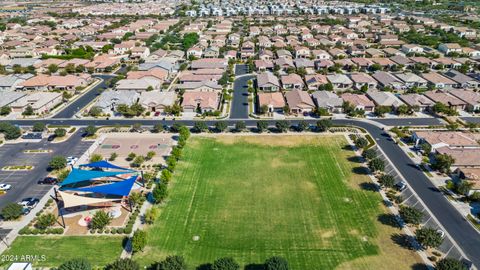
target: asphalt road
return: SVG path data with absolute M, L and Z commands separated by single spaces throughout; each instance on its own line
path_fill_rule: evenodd
M 391 118 L 385 119 L 387 118 L 379 119 L 370 119 L 370 120 L 381 123 L 381 124 L 389 126 L 429 126 L 442 125 L 446 124 L 440 119 L 436 118 L 431 117 L 433 118 Z
M 243 77 L 237 78 L 234 83 L 233 88 L 234 89 L 232 102 L 231 104 L 230 119 L 247 119 L 249 115 L 249 104 L 248 99 L 249 95 L 248 90 L 247 81 L 254 78 L 256 76 L 247 76 L 249 75 Z
M 33 197 L 42 198 L 50 189 L 51 185 L 38 185 L 37 181 L 44 178 L 48 175 L 47 166 L 52 157 L 57 155 L 64 156 L 74 156 L 78 157 L 86 151 L 92 142 L 81 141 L 82 137 L 82 133 L 78 131 L 66 141 L 61 143 L 53 143 L 49 142 L 45 139 L 39 142 L 28 142 L 13 144 L 6 144 L 0 148 L 0 163 L 2 166 L 9 165 L 33 165 L 34 169 L 29 171 L 15 172 L 0 171 L 0 183 L 12 184 L 12 189 L 0 197 L 0 209 L 7 204 L 13 202 L 17 202 L 27 197 Z M 48 153 L 24 153 L 25 150 L 32 150 L 35 149 L 48 149 L 53 152 Z
M 94 77 L 102 80 L 101 82 L 87 92 L 85 93 L 55 115 L 51 118 L 72 118 L 78 112 L 86 106 L 96 97 L 101 94 L 101 93 L 106 86 L 105 81 L 110 78 L 114 77 L 114 75 L 95 75 Z
M 469 223 L 448 201 L 442 193 L 437 191 L 437 189 L 424 174 L 396 144 L 387 137 L 382 135 L 383 131 L 377 127 L 367 123 L 351 120 L 339 120 L 334 123 L 349 124 L 365 128 L 373 137 L 382 149 L 413 189 L 419 196 L 429 209 L 467 256 L 476 266 L 480 266 L 480 235 Z
M 239 76 L 243 75 L 248 74 L 249 70 L 248 69 L 248 65 L 244 64 L 239 64 L 235 66 L 235 76 Z

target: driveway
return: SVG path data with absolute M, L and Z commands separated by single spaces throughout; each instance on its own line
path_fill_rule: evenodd
M 51 189 L 52 185 L 38 185 L 37 181 L 44 178 L 48 175 L 47 166 L 52 157 L 57 155 L 64 156 L 79 156 L 85 152 L 92 143 L 81 141 L 82 137 L 82 133 L 78 131 L 66 141 L 61 143 L 51 143 L 44 139 L 40 142 L 30 143 L 27 142 L 14 144 L 6 144 L 0 148 L 0 163 L 2 167 L 6 165 L 33 165 L 35 169 L 28 171 L 20 171 L 16 172 L 4 171 L 0 171 L 0 183 L 12 184 L 12 189 L 8 191 L 5 195 L 0 196 L 0 209 L 10 202 L 17 202 L 26 197 L 34 197 L 41 198 Z M 24 151 L 30 149 L 49 149 L 53 151 L 49 153 L 24 153 Z

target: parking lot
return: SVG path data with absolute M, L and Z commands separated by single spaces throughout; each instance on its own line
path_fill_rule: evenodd
M 81 132 L 78 132 L 66 141 L 61 143 L 52 143 L 44 139 L 39 142 L 26 142 L 14 144 L 8 144 L 0 147 L 0 161 L 1 167 L 11 165 L 31 165 L 35 167 L 31 170 L 27 171 L 4 171 L 0 170 L 0 183 L 12 185 L 12 188 L 5 194 L 0 196 L 0 208 L 11 202 L 18 202 L 24 198 L 31 197 L 41 198 L 53 187 L 50 185 L 40 185 L 36 183 L 48 175 L 48 164 L 52 157 L 57 155 L 64 156 L 72 156 L 79 157 L 85 152 L 92 143 L 82 141 Z M 36 153 L 25 153 L 25 150 L 51 150 L 50 152 Z

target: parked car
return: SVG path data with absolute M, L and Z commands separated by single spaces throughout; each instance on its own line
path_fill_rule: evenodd
M 10 190 L 12 186 L 9 184 L 0 184 L 0 189 L 1 191 L 5 191 Z
M 24 199 L 20 202 L 18 203 L 24 207 L 31 209 L 35 207 L 38 204 L 39 200 L 38 198 L 29 197 Z
M 56 178 L 52 177 L 47 177 L 43 179 L 42 179 L 37 182 L 39 184 L 43 184 L 52 185 L 57 184 L 58 180 Z
M 162 113 L 158 111 L 156 112 L 155 112 L 154 116 L 156 116 L 156 117 L 160 115 Z
M 396 189 L 401 192 L 402 191 L 406 189 L 407 187 L 406 183 L 403 181 L 400 182 L 396 184 L 395 185 Z
M 53 141 L 55 139 L 55 135 L 51 135 L 46 139 L 49 141 Z
M 27 133 L 23 135 L 22 134 L 22 139 L 42 139 L 42 133 L 40 132 L 29 132 L 31 133 Z
M 67 162 L 67 165 L 71 165 L 73 166 L 78 160 L 78 158 L 76 157 L 68 157 L 66 158 Z

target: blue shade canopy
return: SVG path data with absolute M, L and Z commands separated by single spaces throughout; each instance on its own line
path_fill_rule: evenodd
M 131 171 L 129 169 L 117 166 L 108 162 L 108 161 L 103 160 L 101 161 L 95 162 L 87 164 L 83 164 L 78 167 L 84 167 L 106 169 L 114 169 Z
M 76 188 L 64 188 L 64 190 L 78 191 L 85 192 L 89 192 L 105 194 L 109 195 L 128 196 L 137 178 L 137 176 L 135 175 L 123 181 L 115 182 L 107 184 L 88 187 Z
M 89 180 L 93 180 L 97 178 L 115 176 L 124 174 L 131 173 L 131 171 L 103 171 L 87 170 L 83 170 L 75 168 L 72 169 L 72 170 L 65 180 L 60 183 L 60 186 L 76 183 Z

